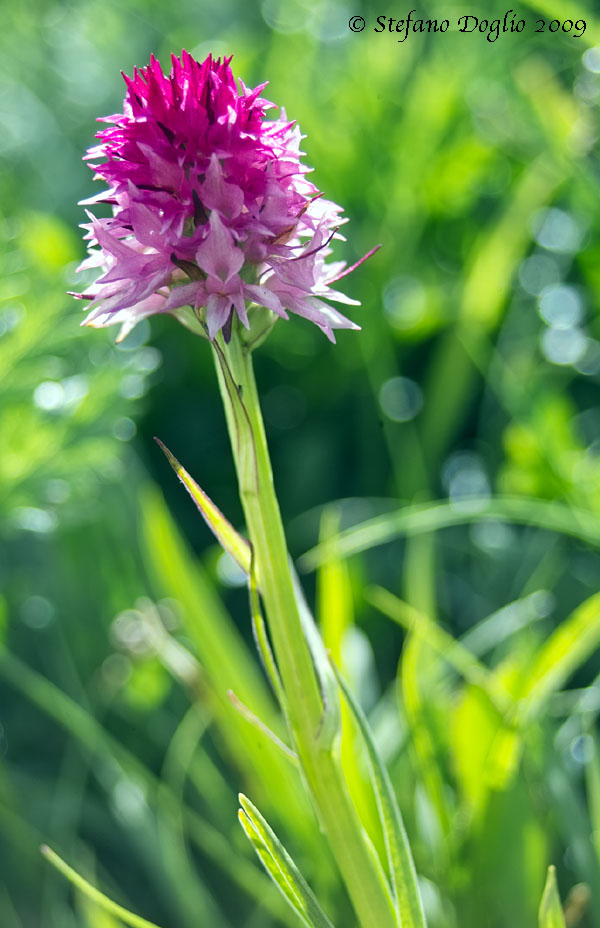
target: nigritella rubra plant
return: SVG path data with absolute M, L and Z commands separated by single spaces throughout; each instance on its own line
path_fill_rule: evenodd
M 424 918 L 413 863 L 395 796 L 362 712 L 325 651 L 289 557 L 274 484 L 252 363 L 252 353 L 278 318 L 299 315 L 316 324 L 334 342 L 334 329 L 359 327 L 326 302 L 356 303 L 332 286 L 373 253 L 351 266 L 328 259 L 343 220 L 340 207 L 325 199 L 307 177 L 309 169 L 301 162 L 300 129 L 281 112 L 277 119 L 266 118 L 272 105 L 261 96 L 265 84 L 251 90 L 233 77 L 229 59 L 198 62 L 184 51 L 166 76 L 156 58 L 129 79 L 122 113 L 103 118 L 108 125 L 85 157 L 108 188 L 86 204 L 103 203 L 113 207 L 110 218 L 98 218 L 90 212 L 86 232 L 91 252 L 81 269 L 99 268 L 99 277 L 78 297 L 90 301 L 85 324 L 94 326 L 121 325 L 121 338 L 143 317 L 167 312 L 210 340 L 237 472 L 248 537 L 239 534 L 163 445 L 168 458 L 217 538 L 248 575 L 252 620 L 263 661 L 285 719 L 295 760 L 363 928 L 424 928 Z M 303 923 L 319 928 L 332 925 L 275 835 L 249 800 L 241 796 L 240 821 L 265 866 Z M 348 702 L 363 736 L 386 845 L 386 860 L 380 860 L 365 831 L 348 792 L 339 755 L 340 695 Z

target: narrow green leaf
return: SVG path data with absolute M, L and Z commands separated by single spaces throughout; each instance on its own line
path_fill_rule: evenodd
M 480 704 L 474 696 L 462 703 L 463 711 L 476 711 L 480 721 L 486 720 L 488 733 L 495 729 L 495 735 L 485 754 L 486 776 L 477 778 L 475 795 L 482 800 L 493 781 L 497 786 L 505 784 L 514 772 L 519 755 L 521 743 L 514 727 L 515 702 L 505 691 L 497 674 L 493 673 L 466 647 L 425 614 L 382 588 L 374 587 L 366 596 L 377 608 L 411 632 L 403 652 L 401 683 L 407 717 L 410 723 L 416 752 L 421 760 L 424 779 L 445 831 L 450 830 L 450 815 L 444 798 L 445 792 L 437 764 L 431 762 L 435 750 L 428 735 L 427 727 L 422 721 L 422 702 L 420 692 L 423 687 L 423 676 L 420 658 L 422 654 L 421 642 L 431 647 L 471 685 L 485 702 Z M 457 769 L 467 772 L 462 784 L 473 783 L 474 770 L 472 762 L 465 771 L 465 750 L 457 762 Z M 483 741 L 467 745 L 476 757 Z
M 160 781 L 137 757 L 102 728 L 97 720 L 78 703 L 9 652 L 0 652 L 0 676 L 34 705 L 60 725 L 99 761 L 99 771 L 105 768 L 110 771 L 111 779 L 116 775 L 130 777 L 154 793 L 160 786 Z M 264 904 L 271 910 L 271 898 L 266 898 L 260 880 L 263 875 L 242 856 L 232 858 L 232 847 L 223 834 L 189 806 L 182 803 L 181 807 L 187 832 L 200 851 L 207 856 L 253 898 L 264 900 Z M 283 776 L 285 769 L 283 764 L 273 773 L 271 767 L 279 763 L 279 755 L 272 751 L 269 757 L 269 763 L 260 768 L 261 781 L 278 785 L 280 792 L 287 791 L 283 798 L 277 796 L 283 815 L 290 805 L 288 794 L 296 797 L 292 819 L 294 828 L 302 828 L 307 815 L 299 811 L 300 801 L 295 790 L 288 786 Z M 311 828 L 305 827 L 304 834 L 312 834 Z M 100 781 L 104 783 L 107 777 L 100 775 Z M 19 821 L 19 831 L 23 831 L 23 823 Z M 260 745 L 260 754 L 265 754 L 264 747 Z M 4 810 L 0 802 L 0 817 Z M 276 908 L 273 915 L 280 917 Z
M 389 542 L 398 537 L 425 534 L 448 527 L 490 520 L 497 520 L 535 526 L 574 537 L 596 547 L 600 547 L 600 528 L 597 517 L 588 510 L 579 509 L 553 501 L 524 497 L 499 496 L 491 498 L 471 498 L 468 507 L 461 507 L 449 502 L 437 502 L 412 505 L 369 519 L 346 530 L 305 552 L 299 560 L 300 569 L 310 571 L 332 555 L 347 557 Z
M 285 899 L 305 925 L 310 925 L 302 907 L 302 902 L 293 885 L 278 865 L 266 848 L 258 831 L 251 820 L 241 808 L 238 812 L 238 819 L 246 835 L 250 841 L 265 870 Z
M 382 588 L 374 587 L 367 591 L 366 597 L 376 608 L 406 629 L 415 633 L 438 652 L 470 683 L 483 691 L 499 713 L 503 715 L 509 712 L 511 705 L 497 685 L 492 674 L 465 646 L 419 610 Z
M 556 871 L 554 866 L 549 866 L 545 887 L 542 896 L 539 909 L 539 928 L 566 928 L 566 924 L 558 892 L 556 880 Z
M 452 810 L 444 779 L 444 775 L 438 759 L 437 735 L 432 724 L 432 713 L 437 702 L 436 693 L 441 657 L 419 635 L 410 633 L 403 644 L 401 660 L 396 681 L 398 697 L 401 701 L 404 716 L 408 726 L 417 782 L 421 782 L 426 800 L 432 813 L 431 822 L 432 845 L 440 859 L 450 859 L 452 833 Z
M 592 755 L 585 767 L 586 791 L 590 817 L 592 839 L 599 862 L 600 860 L 600 745 L 597 737 L 589 731 L 587 736 L 592 739 L 593 749 Z
M 251 552 L 249 542 L 238 533 L 217 507 L 160 440 L 156 437 L 155 440 L 167 458 L 173 469 L 192 498 L 208 526 L 224 549 L 229 553 L 240 567 L 246 574 L 250 573 Z
M 425 928 L 426 923 L 413 859 L 400 811 L 389 775 L 376 747 L 366 716 L 345 682 L 336 666 L 332 663 L 332 667 L 340 687 L 360 728 L 365 743 L 373 785 L 377 801 L 386 847 L 399 927 L 404 928 Z
M 580 882 L 586 884 L 589 889 L 585 903 L 588 909 L 587 920 L 593 926 L 600 925 L 600 865 L 591 836 L 589 809 L 565 753 L 559 749 L 549 727 L 544 731 L 540 725 L 542 731 L 541 752 L 537 761 L 537 777 L 544 780 L 549 805 L 552 809 L 556 826 L 556 833 L 564 846 L 570 848 L 572 872 Z M 580 907 L 576 895 L 569 900 L 574 903 L 573 909 Z
M 583 602 L 551 635 L 539 652 L 521 694 L 523 701 L 520 715 L 523 720 L 529 719 L 543 706 L 550 695 L 560 689 L 577 668 L 588 659 L 600 644 L 600 594 L 596 594 Z
M 439 653 L 418 635 L 410 633 L 405 639 L 396 678 L 396 691 L 408 726 L 414 766 L 414 774 L 423 787 L 423 798 L 431 813 L 428 841 L 437 866 L 445 867 L 450 858 L 453 838 L 451 799 L 447 790 L 442 767 L 439 761 L 439 735 L 435 727 L 434 718 L 439 699 L 440 676 L 445 664 Z M 408 601 L 435 621 L 437 613 L 436 542 L 432 534 L 407 539 L 403 568 L 403 585 Z
M 137 928 L 159 928 L 155 924 L 129 911 L 106 896 L 87 881 L 64 861 L 50 848 L 44 845 L 40 848 L 43 856 L 81 892 L 87 897 L 109 913 L 116 916 L 125 924 Z
M 337 556 L 333 556 L 319 567 L 316 579 L 317 599 L 317 614 L 324 644 L 334 663 L 345 673 L 342 657 L 344 639 L 353 627 L 354 611 L 351 581 L 347 563 Z M 376 849 L 380 859 L 385 858 L 385 847 L 375 798 L 369 782 L 365 779 L 361 753 L 356 746 L 361 736 L 353 722 L 351 710 L 346 704 L 341 703 L 341 735 L 339 743 L 339 754 L 344 777 L 354 805 Z M 339 531 L 340 516 L 338 510 L 328 507 L 323 510 L 320 531 L 320 540 L 324 542 Z M 335 704 L 339 704 L 337 681 L 333 680 Z
M 238 696 L 280 737 L 284 736 L 280 715 L 257 663 L 206 574 L 188 550 L 160 493 L 148 486 L 141 497 L 142 538 L 155 598 L 174 597 L 181 604 L 183 626 L 194 643 L 194 648 L 209 680 L 216 699 L 211 699 L 219 732 L 236 764 L 257 782 L 261 782 L 273 801 L 278 816 L 289 832 L 300 836 L 312 853 L 316 853 L 320 842 L 312 821 L 308 796 L 299 795 L 293 777 L 289 777 L 289 762 L 264 738 L 260 738 L 234 710 L 226 696 L 227 690 L 233 686 Z M 262 893 L 253 879 L 258 895 Z M 236 864 L 235 875 L 242 869 Z M 228 867 L 233 867 L 229 856 Z
M 244 795 L 240 793 L 239 798 L 241 808 L 238 814 L 241 825 L 252 844 L 263 865 L 289 903 L 300 917 L 304 924 L 312 928 L 333 928 L 332 924 L 292 859 L 262 815 Z
M 560 181 L 561 177 L 551 157 L 544 152 L 529 164 L 519 175 L 505 203 L 504 209 L 499 218 L 484 226 L 473 246 L 464 278 L 464 287 L 459 316 L 462 323 L 475 332 L 475 338 L 480 341 L 483 335 L 494 330 L 500 321 L 515 268 L 530 247 L 531 233 L 526 220 L 534 209 L 538 209 L 548 201 Z M 446 388 L 452 386 L 446 381 Z
M 82 915 L 84 928 L 121 928 L 122 923 L 109 913 L 94 903 L 87 897 L 81 896 L 81 901 L 77 911 Z
M 321 564 L 317 577 L 318 616 L 325 645 L 338 667 L 342 665 L 342 644 L 346 631 L 353 623 L 353 610 L 352 595 L 347 565 L 333 550 L 332 556 Z M 340 515 L 332 506 L 324 509 L 321 519 L 319 542 L 325 544 L 339 532 Z
M 319 684 L 323 706 L 323 710 L 318 731 L 316 733 L 316 739 L 320 746 L 326 749 L 330 747 L 341 731 L 341 714 L 335 677 L 332 671 L 329 656 L 314 618 L 306 600 L 301 584 L 293 564 L 290 558 L 290 570 L 303 631 L 312 657 Z
M 254 553 L 251 547 L 251 558 L 249 576 L 249 594 L 253 633 L 256 645 L 263 667 L 282 710 L 286 716 L 286 701 L 285 694 L 275 659 L 270 645 L 266 626 L 262 612 L 256 577 Z
M 234 707 L 246 721 L 269 738 L 290 761 L 297 766 L 298 758 L 295 752 L 288 747 L 268 726 L 240 700 L 232 690 L 229 690 L 227 694 L 230 701 Z

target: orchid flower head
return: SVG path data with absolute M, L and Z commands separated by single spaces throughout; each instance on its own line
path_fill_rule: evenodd
M 133 77 L 123 76 L 127 87 L 122 113 L 100 118 L 106 125 L 84 158 L 108 189 L 85 203 L 111 205 L 112 216 L 100 219 L 88 211 L 89 223 L 84 224 L 90 252 L 79 270 L 101 269 L 100 277 L 77 298 L 90 301 L 84 324 L 97 327 L 120 324 L 122 338 L 143 318 L 158 313 L 172 313 L 184 322 L 197 321 L 212 340 L 221 329 L 228 335 L 235 314 L 245 328 L 250 326 L 247 304 L 259 304 L 283 319 L 291 312 L 313 321 L 334 342 L 334 328 L 360 328 L 325 301 L 357 303 L 329 286 L 350 271 L 343 263 L 328 264 L 329 244 L 343 221 L 340 207 L 325 199 L 307 177 L 308 169 L 301 161 L 299 128 L 281 111 L 278 119 L 266 119 L 266 112 L 274 105 L 261 96 L 264 84 L 250 90 L 233 76 L 229 59 L 207 57 L 201 64 L 185 51 L 174 57 L 168 76 L 153 56 L 147 68 L 134 69 Z

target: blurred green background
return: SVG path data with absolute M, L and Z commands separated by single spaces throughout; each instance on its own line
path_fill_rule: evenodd
M 600 316 L 600 168 L 596 148 L 600 83 L 600 24 L 584 4 L 544 0 L 519 5 L 528 28 L 490 43 L 480 34 L 411 35 L 405 43 L 372 31 L 379 14 L 401 18 L 409 9 L 321 0 L 63 2 L 0 4 L 0 372 L 1 643 L 0 648 L 0 923 L 3 928 L 115 928 L 116 922 L 74 893 L 38 854 L 46 841 L 110 895 L 166 928 L 294 925 L 294 920 L 256 865 L 235 818 L 238 789 L 248 793 L 277 829 L 338 926 L 354 922 L 294 769 L 230 707 L 229 687 L 276 730 L 282 728 L 253 654 L 245 591 L 151 439 L 158 434 L 236 525 L 242 517 L 209 347 L 167 317 L 144 322 L 118 347 L 113 332 L 79 329 L 80 307 L 64 293 L 81 285 L 73 271 L 85 253 L 76 226 L 84 217 L 77 201 L 101 190 L 80 158 L 96 132 L 95 116 L 119 111 L 124 89 L 119 73 L 186 48 L 197 56 L 234 53 L 233 71 L 250 85 L 269 80 L 268 96 L 300 122 L 314 181 L 350 218 L 339 253 L 351 263 L 378 241 L 384 247 L 344 285 L 363 305 L 352 314 L 364 331 L 340 334 L 335 347 L 301 318 L 278 324 L 255 359 L 279 495 L 294 557 L 342 529 L 349 557 L 304 558 L 304 581 L 328 641 L 368 712 L 397 789 L 419 870 L 431 928 L 519 928 L 534 925 L 547 864 L 556 863 L 569 926 L 600 927 L 600 755 L 598 746 L 600 609 L 596 599 L 600 562 Z M 343 751 L 351 789 L 376 846 L 381 844 L 359 744 L 348 729 Z M 422 17 L 504 16 L 495 1 L 484 8 L 428 3 L 418 7 Z M 539 18 L 587 21 L 584 36 L 534 31 Z M 363 14 L 368 29 L 353 35 L 347 20 Z M 360 535 L 351 527 L 376 518 Z

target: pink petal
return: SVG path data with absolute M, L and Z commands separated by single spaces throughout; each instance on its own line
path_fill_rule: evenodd
M 209 297 L 206 307 L 206 320 L 209 336 L 212 340 L 228 319 L 232 304 L 230 299 L 221 295 L 214 294 Z
M 232 183 L 225 181 L 222 167 L 217 157 L 213 152 L 206 174 L 206 178 L 201 189 L 201 200 L 205 207 L 216 210 L 228 219 L 233 219 L 239 215 L 244 204 L 244 195 L 240 187 Z
M 283 308 L 280 300 L 276 293 L 262 286 L 245 284 L 244 289 L 245 293 L 253 302 L 270 310 L 286 320 L 288 316 Z
M 210 215 L 210 227 L 208 236 L 197 249 L 196 256 L 197 263 L 206 273 L 218 278 L 226 283 L 231 277 L 239 272 L 244 262 L 244 255 L 241 249 L 235 246 L 232 234 L 223 224 L 215 210 Z
M 173 288 L 165 304 L 165 310 L 170 310 L 184 306 L 199 307 L 204 305 L 207 297 L 203 282 L 194 282 Z

